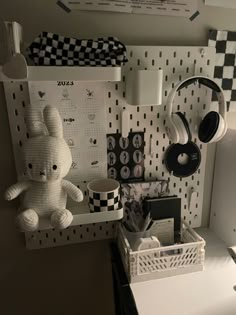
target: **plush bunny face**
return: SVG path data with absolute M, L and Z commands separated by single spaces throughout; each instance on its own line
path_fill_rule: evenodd
M 62 178 L 66 176 L 69 171 L 72 161 L 71 153 L 69 148 L 64 139 L 54 137 L 50 136 L 41 136 L 39 137 L 31 138 L 25 143 L 24 148 L 24 158 L 25 168 L 28 176 L 31 180 L 43 182 L 57 180 Z
M 42 182 L 59 180 L 66 176 L 69 171 L 72 161 L 71 153 L 69 147 L 63 137 L 63 132 L 61 119 L 59 113 L 55 107 L 50 106 L 46 106 L 43 111 L 43 116 L 44 122 L 40 121 L 34 111 L 28 111 L 28 129 L 31 136 L 24 145 L 23 150 L 23 159 L 28 177 L 32 180 Z M 45 127 L 46 129 L 48 134 L 45 134 Z

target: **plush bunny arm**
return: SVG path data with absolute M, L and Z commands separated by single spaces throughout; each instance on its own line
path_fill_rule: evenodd
M 26 181 L 24 182 L 19 182 L 10 186 L 6 191 L 4 195 L 5 199 L 8 200 L 12 200 L 19 196 L 22 192 L 27 190 L 29 189 L 31 185 L 30 182 Z
M 83 195 L 82 191 L 73 184 L 70 182 L 66 180 L 62 180 L 62 185 L 63 187 L 71 198 L 76 201 L 79 202 L 83 200 Z

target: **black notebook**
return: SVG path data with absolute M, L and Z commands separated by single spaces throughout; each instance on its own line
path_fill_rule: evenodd
M 175 242 L 179 242 L 180 240 L 181 224 L 181 198 L 179 198 L 175 196 L 168 196 L 170 197 L 158 198 L 146 198 L 143 202 L 143 209 L 146 216 L 149 212 L 151 217 L 154 220 L 159 220 L 163 219 L 174 218 L 174 228 Z

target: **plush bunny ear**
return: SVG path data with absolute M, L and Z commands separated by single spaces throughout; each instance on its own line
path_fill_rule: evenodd
M 45 135 L 47 134 L 47 131 L 45 125 L 43 121 L 42 113 L 39 111 L 35 110 L 32 106 L 33 105 L 29 105 L 26 112 L 26 123 L 28 131 L 30 137 L 35 137 Z
M 61 118 L 58 111 L 55 107 L 48 105 L 44 108 L 43 114 L 44 116 L 44 120 L 49 133 L 49 135 L 50 135 L 54 137 L 63 138 L 63 131 Z

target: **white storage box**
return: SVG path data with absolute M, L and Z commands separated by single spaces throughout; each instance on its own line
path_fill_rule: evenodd
M 205 251 L 205 240 L 197 234 L 194 230 L 183 221 L 182 222 L 181 241 L 184 243 L 163 247 L 139 251 L 132 251 L 122 226 L 119 226 L 118 235 L 118 245 L 125 271 L 130 282 L 136 282 L 167 277 L 198 271 L 202 271 L 204 267 Z

